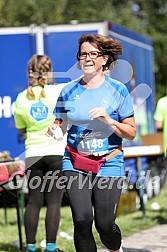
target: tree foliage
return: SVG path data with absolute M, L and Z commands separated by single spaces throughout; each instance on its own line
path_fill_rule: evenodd
M 134 31 L 150 37 L 153 41 L 154 45 L 155 63 L 155 74 L 157 97 L 163 94 L 164 91 L 167 86 L 167 73 L 166 69 L 167 63 L 167 33 L 166 35 L 167 27 L 167 1 L 165 0 L 115 0 L 79 0 L 24 0 L 0 0 L 0 27 L 23 26 L 28 26 L 33 23 L 40 25 L 43 23 L 52 24 L 67 23 L 73 20 L 77 20 L 80 22 L 87 22 L 107 20 L 117 23 Z

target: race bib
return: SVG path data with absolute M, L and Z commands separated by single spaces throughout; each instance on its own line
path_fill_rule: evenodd
M 108 154 L 108 138 L 103 139 L 99 138 L 92 138 L 88 136 L 87 135 L 78 145 L 78 146 L 77 150 L 82 153 L 84 154 L 90 155 L 92 154 L 96 156 L 101 156 L 106 154 L 107 152 Z

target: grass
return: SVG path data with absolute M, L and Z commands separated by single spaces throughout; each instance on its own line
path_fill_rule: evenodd
M 159 195 L 153 198 L 147 202 L 145 206 L 146 208 L 146 218 L 143 220 L 141 211 L 137 211 L 133 213 L 126 215 L 117 217 L 117 223 L 120 227 L 122 231 L 123 237 L 131 236 L 130 235 L 139 231 L 153 227 L 157 225 L 163 224 L 167 223 L 167 206 L 166 202 L 167 194 L 167 182 L 166 182 Z M 0 207 L 0 251 L 3 252 L 9 251 L 11 252 L 15 252 L 18 250 L 12 246 L 13 241 L 18 240 L 18 234 L 16 212 L 16 208 L 7 208 L 7 218 L 8 222 L 7 226 L 4 222 L 4 209 Z M 61 206 L 61 221 L 58 235 L 57 239 L 57 243 L 58 247 L 67 252 L 73 252 L 75 251 L 73 243 L 73 239 L 69 240 L 60 236 L 61 232 L 64 232 L 73 237 L 73 226 L 71 216 L 70 208 L 67 206 Z M 43 207 L 40 214 L 40 218 L 37 235 L 37 246 L 39 251 L 43 251 L 40 248 L 40 244 L 41 240 L 45 239 L 44 223 L 45 213 L 45 207 Z M 155 200 L 161 207 L 161 209 L 156 211 L 151 209 L 151 205 Z M 96 241 L 98 247 L 101 247 L 102 245 L 99 239 L 99 237 L 95 229 L 93 229 Z M 23 242 L 25 247 L 25 241 L 24 226 L 22 226 Z

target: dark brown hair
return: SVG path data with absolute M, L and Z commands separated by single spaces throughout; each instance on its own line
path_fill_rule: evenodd
M 36 86 L 40 86 L 42 87 L 42 91 L 41 92 L 40 97 L 45 97 L 44 87 L 48 82 L 48 73 L 52 71 L 52 65 L 51 61 L 49 57 L 45 55 L 33 55 L 29 61 L 28 64 L 28 78 L 29 86 L 27 89 L 27 94 L 28 98 L 32 99 L 36 98 L 35 97 L 33 90 L 33 87 Z
M 83 34 L 79 39 L 78 44 L 79 44 L 77 56 L 78 61 L 79 61 L 79 57 L 78 56 L 80 52 L 82 44 L 85 42 L 87 42 L 91 43 L 94 47 L 98 48 L 101 53 L 102 51 L 102 55 L 107 55 L 108 57 L 108 59 L 106 63 L 103 67 L 103 71 L 104 71 L 108 70 L 111 64 L 112 63 L 118 59 L 118 56 L 122 54 L 122 50 L 123 50 L 122 46 L 120 42 L 109 37 L 110 36 L 106 36 L 99 34 Z

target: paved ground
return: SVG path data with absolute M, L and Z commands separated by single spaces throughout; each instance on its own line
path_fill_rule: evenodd
M 143 231 L 142 231 L 131 236 L 127 238 L 123 239 L 122 247 L 124 252 L 167 252 L 167 224 L 165 224 Z M 103 249 L 101 249 L 97 251 L 100 252 L 106 252 L 109 250 Z

